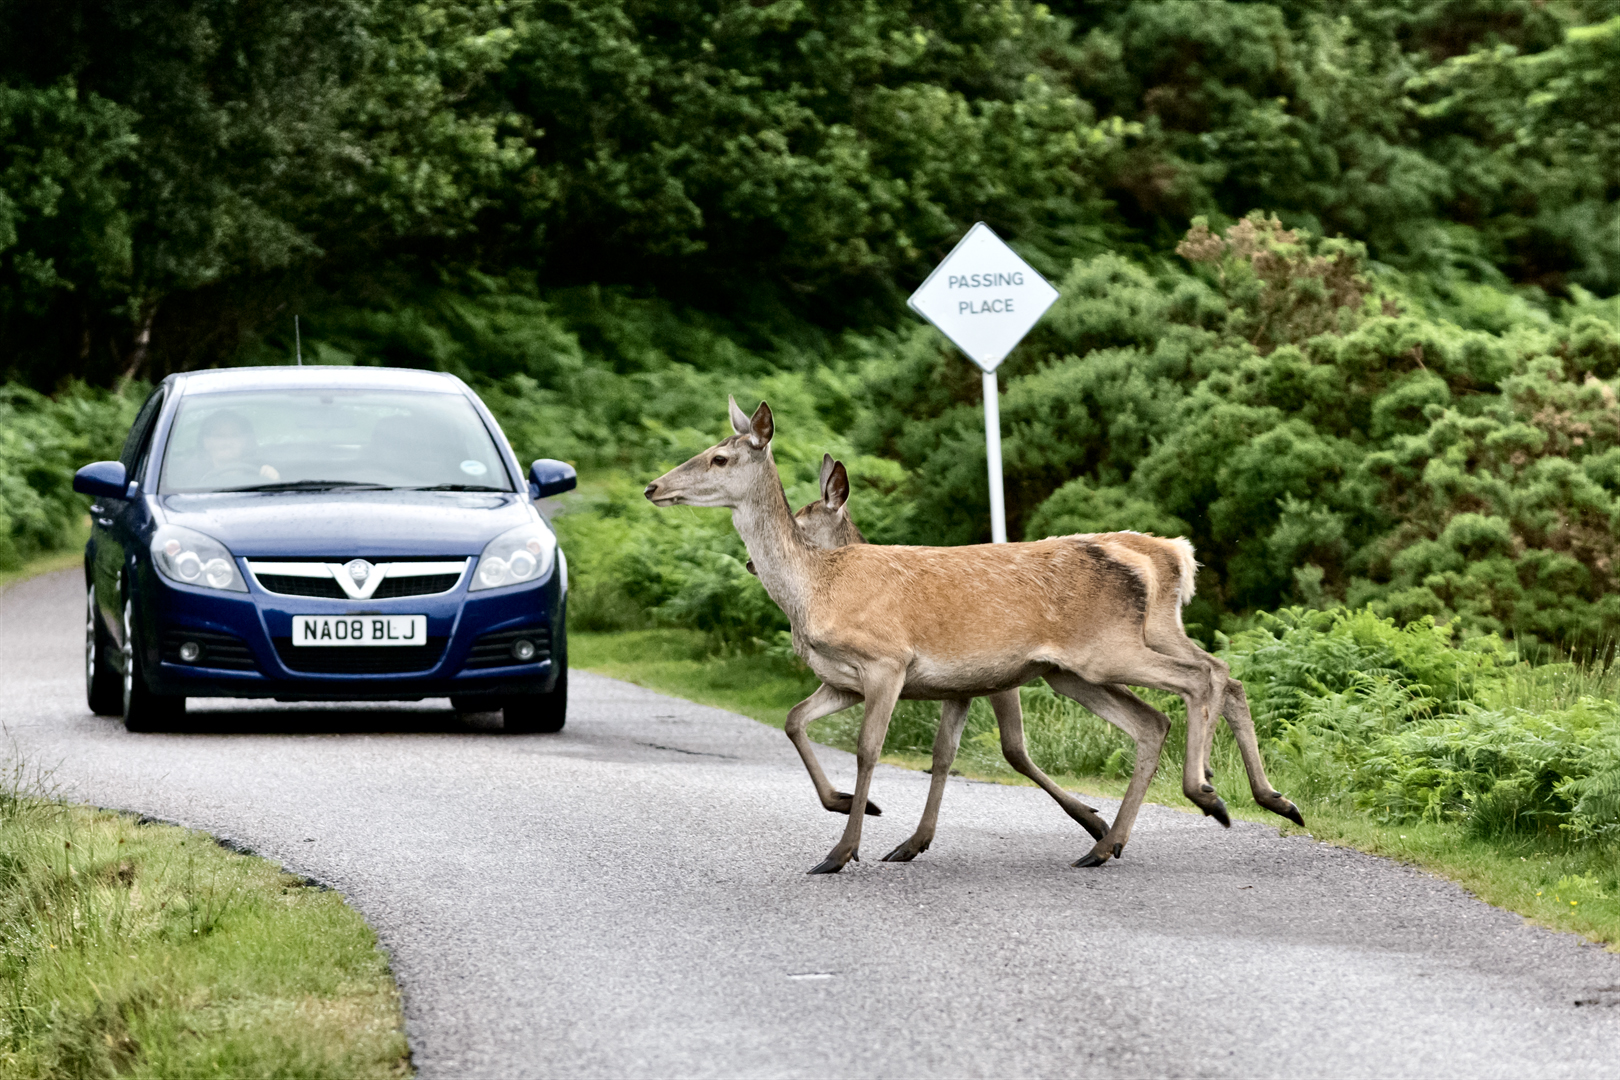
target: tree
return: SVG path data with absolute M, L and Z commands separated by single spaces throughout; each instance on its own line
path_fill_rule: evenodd
M 74 371 L 107 381 L 139 375 L 155 352 L 176 367 L 235 348 L 237 332 L 288 302 L 287 274 L 325 258 L 363 259 L 383 241 L 454 236 L 466 229 L 506 170 L 528 158 L 526 149 L 498 138 L 503 119 L 455 108 L 467 86 L 504 62 L 509 32 L 501 31 L 493 4 L 398 7 L 373 0 L 300 0 L 292 3 L 81 0 L 60 4 L 13 1 L 0 7 L 0 107 L 12 133 L 0 162 L 16 224 L 0 235 L 10 277 L 4 331 L 11 371 L 46 385 Z

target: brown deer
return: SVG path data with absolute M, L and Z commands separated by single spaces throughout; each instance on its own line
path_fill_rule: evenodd
M 1161 649 L 1172 648 L 1217 667 L 1227 676 L 1227 666 L 1204 651 L 1185 634 L 1178 612 L 1192 596 L 1194 567 L 1190 545 L 1183 539 L 1171 540 L 1133 532 L 1093 535 L 1099 542 L 1122 544 L 1153 560 L 1165 591 L 1149 598 L 1145 632 L 1150 645 Z M 848 512 L 849 482 L 844 464 L 824 455 L 820 473 L 821 496 L 794 514 L 795 523 L 814 546 L 826 549 L 867 542 Z M 1030 758 L 1024 740 L 1021 706 L 1016 690 L 988 696 L 998 721 L 1004 755 L 1017 771 L 1030 778 L 1097 839 L 1107 827 L 1095 812 L 1050 780 Z M 944 702 L 932 766 L 933 779 L 921 821 L 914 835 L 885 856 L 884 861 L 908 861 L 928 848 L 933 838 L 949 765 L 954 758 L 967 714 L 967 702 Z M 1263 770 L 1241 683 L 1228 677 L 1224 714 L 1237 739 L 1246 768 L 1251 772 L 1251 788 L 1259 804 L 1303 825 L 1303 819 L 1294 805 L 1272 790 Z M 787 732 L 804 762 L 825 808 L 847 814 L 849 795 L 833 791 L 821 771 L 804 727 L 827 713 L 819 711 L 815 694 L 790 711 Z M 1212 812 L 1223 824 L 1230 824 L 1222 805 Z M 1211 778 L 1206 759 L 1205 781 Z
M 1149 647 L 1144 628 L 1148 597 L 1162 593 L 1153 561 L 1126 547 L 1077 536 L 1018 544 L 942 548 L 853 545 L 825 551 L 810 545 L 794 522 L 770 450 L 775 423 L 765 402 L 750 417 L 730 401 L 730 416 L 736 433 L 649 484 L 644 494 L 656 505 L 727 506 L 768 593 L 789 617 L 796 651 L 836 698 L 835 709 L 863 702 L 866 708 L 857 746 L 857 778 L 844 835 L 812 873 L 835 873 L 857 855 L 870 782 L 898 698 L 960 700 L 1011 690 L 1038 677 L 1129 733 L 1138 747 L 1133 773 L 1114 823 L 1076 865 L 1095 866 L 1121 854 L 1171 726 L 1167 717 L 1121 687 L 1125 682 L 1177 693 L 1187 704 L 1190 746 L 1207 747 L 1212 739 L 1209 729 L 1222 708 L 1227 679 L 1204 664 Z M 1189 753 L 1183 792 L 1209 814 L 1225 808 L 1206 780 L 1203 753 Z
M 794 522 L 812 545 L 823 550 L 868 543 L 845 508 L 850 490 L 846 466 L 824 454 L 820 475 L 821 496 L 794 514 Z M 1104 836 L 1108 824 L 1094 810 L 1054 783 L 1029 757 L 1023 738 L 1021 705 L 1016 689 L 988 695 L 1000 729 L 1003 752 L 1010 764 L 1044 790 L 1096 840 Z M 883 857 L 883 861 L 909 861 L 928 849 L 936 832 L 938 813 L 950 767 L 956 755 L 971 699 L 946 699 L 942 704 L 942 714 L 933 749 L 932 778 L 923 815 L 914 834 Z M 789 711 L 785 731 L 804 763 L 824 809 L 848 814 L 853 796 L 835 790 L 825 776 L 806 732 L 808 724 L 843 707 L 839 693 L 824 686 Z M 882 812 L 869 800 L 865 812 L 874 817 Z M 746 565 L 750 573 L 758 574 L 751 559 Z

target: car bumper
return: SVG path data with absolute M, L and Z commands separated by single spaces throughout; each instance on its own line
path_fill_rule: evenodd
M 253 582 L 247 595 L 178 585 L 151 571 L 141 583 L 149 601 L 142 604 L 144 667 L 154 692 L 195 697 L 275 698 L 281 700 L 406 700 L 440 696 L 503 697 L 550 692 L 566 661 L 565 598 L 555 568 L 548 578 L 536 584 L 467 593 L 468 576 L 451 593 L 362 602 L 268 594 Z M 294 615 L 370 616 L 407 614 L 427 616 L 427 646 L 368 646 L 313 649 L 290 643 Z M 507 646 L 519 636 L 540 646 L 534 659 L 526 663 L 506 654 Z M 200 645 L 201 655 L 190 663 L 181 658 L 180 646 L 188 640 Z

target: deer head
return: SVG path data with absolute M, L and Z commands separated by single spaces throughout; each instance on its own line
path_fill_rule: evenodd
M 845 465 L 824 454 L 820 477 L 821 497 L 808 504 L 795 514 L 795 522 L 811 546 L 823 549 L 832 549 L 855 543 L 865 543 L 865 539 L 853 522 L 847 509 L 850 486 Z
M 845 466 L 824 454 L 821 472 L 821 497 L 804 507 L 794 515 L 794 522 L 810 546 L 826 550 L 867 542 L 849 515 L 846 504 L 849 494 L 849 483 Z M 748 572 L 757 576 L 757 571 L 751 558 L 744 564 Z
M 751 418 L 743 412 L 733 397 L 729 399 L 729 415 L 736 434 L 703 451 L 650 483 L 643 494 L 659 507 L 678 505 L 737 508 L 761 490 L 780 489 L 770 452 L 770 442 L 774 432 L 773 416 L 768 405 L 762 401 Z

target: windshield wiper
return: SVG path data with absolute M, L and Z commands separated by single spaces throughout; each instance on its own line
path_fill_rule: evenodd
M 507 492 L 510 490 L 486 485 L 463 484 L 457 483 L 447 483 L 427 486 L 412 487 L 405 490 L 424 491 L 482 492 Z
M 391 490 L 388 485 L 364 482 L 356 482 L 336 480 L 302 480 L 298 481 L 274 482 L 220 490 L 231 492 L 313 491 L 338 489 L 383 490 Z

